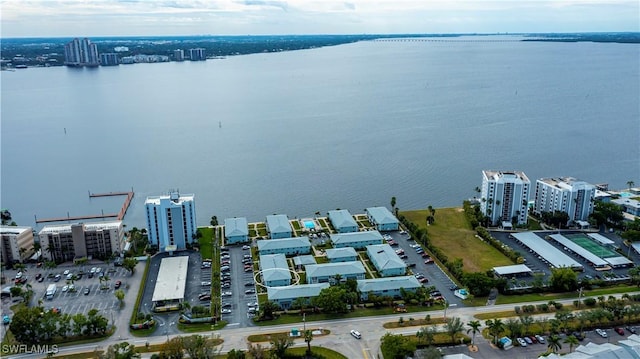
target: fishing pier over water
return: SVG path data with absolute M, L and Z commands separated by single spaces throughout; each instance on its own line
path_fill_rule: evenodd
M 89 198 L 101 197 L 122 196 L 126 196 L 123 204 L 119 212 L 117 213 L 93 215 L 71 216 L 67 213 L 67 217 L 46 218 L 42 219 L 35 218 L 36 224 L 42 223 L 46 223 L 68 221 L 72 221 L 92 219 L 96 219 L 115 218 L 118 220 L 122 220 L 126 213 L 134 196 L 133 190 L 128 192 L 119 192 L 97 193 L 92 193 L 89 191 Z

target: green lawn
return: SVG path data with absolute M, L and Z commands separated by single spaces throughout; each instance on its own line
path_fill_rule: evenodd
M 401 212 L 406 218 L 415 223 L 420 227 L 427 229 L 429 238 L 433 244 L 437 247 L 451 260 L 458 258 L 463 259 L 464 269 L 467 272 L 484 272 L 491 269 L 496 266 L 513 265 L 512 261 L 492 246 L 481 241 L 475 236 L 476 232 L 472 230 L 465 217 L 462 208 L 437 208 L 435 215 L 435 223 L 427 227 L 425 220 L 428 214 L 428 210 L 406 211 Z
M 321 347 L 317 347 L 311 346 L 312 354 L 318 355 L 318 357 L 329 359 L 347 359 L 347 357 L 337 352 L 327 348 Z M 286 354 L 289 355 L 294 355 L 299 356 L 302 358 L 306 352 L 307 347 L 299 347 L 295 348 L 291 348 L 287 349 Z
M 204 227 L 200 227 L 199 230 L 202 234 L 202 236 L 199 240 L 200 248 L 201 255 L 203 259 L 212 259 L 212 248 L 213 228 Z

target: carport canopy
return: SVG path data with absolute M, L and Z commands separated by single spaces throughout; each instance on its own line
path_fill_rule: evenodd
M 163 258 L 161 262 L 155 287 L 152 298 L 152 303 L 163 302 L 181 302 L 184 298 L 186 284 L 189 256 L 181 256 L 179 257 L 173 257 Z
M 583 266 L 579 263 L 540 237 L 533 232 L 512 233 L 511 235 L 522 243 L 527 247 L 535 252 L 550 263 L 555 268 L 567 267 L 575 269 L 582 270 Z
M 517 264 L 519 265 L 501 266 L 497 267 L 493 267 L 494 272 L 498 275 L 501 276 L 505 276 L 519 274 L 530 274 L 533 272 L 530 268 L 523 264 Z

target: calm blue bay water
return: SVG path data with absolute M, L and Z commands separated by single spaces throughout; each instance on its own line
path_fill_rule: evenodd
M 393 195 L 401 209 L 453 206 L 474 195 L 484 169 L 524 170 L 532 181 L 543 176 L 573 176 L 593 183 L 608 182 L 612 188 L 624 188 L 628 179 L 640 184 L 640 46 L 625 44 L 514 42 L 362 42 L 348 45 L 293 52 L 248 55 L 197 63 L 167 63 L 92 69 L 46 68 L 1 73 L 1 207 L 10 209 L 17 223 L 34 226 L 34 214 L 41 218 L 118 211 L 122 198 L 88 200 L 87 191 L 100 192 L 135 190 L 136 196 L 125 220 L 129 226 L 145 226 L 143 198 L 177 188 L 184 193 L 195 193 L 199 225 L 207 225 L 210 217 L 246 216 L 252 222 L 276 212 L 299 218 L 341 207 L 358 214 L 367 206 L 388 205 Z

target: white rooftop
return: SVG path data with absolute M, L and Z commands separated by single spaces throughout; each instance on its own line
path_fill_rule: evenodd
M 122 221 L 107 221 L 103 222 L 99 222 L 79 223 L 69 224 L 47 225 L 40 230 L 39 234 L 62 233 L 71 233 L 71 229 L 72 225 L 78 225 L 83 224 L 86 231 L 106 230 L 117 229 L 122 226 Z
M 166 195 L 156 196 L 151 196 L 147 197 L 145 201 L 145 205 L 147 204 L 160 205 L 161 200 L 170 200 L 175 203 L 180 204 L 184 202 L 194 201 L 195 195 L 193 194 L 181 194 L 174 192 Z
M 179 257 L 173 257 L 163 258 L 161 262 L 152 298 L 153 302 L 161 301 L 180 300 L 184 298 L 186 284 L 189 256 L 181 256 Z
M 493 270 L 499 275 L 506 275 L 522 273 L 531 273 L 532 271 L 530 268 L 523 264 L 519 264 L 517 265 L 502 266 L 494 267 L 493 266 Z
M 361 293 L 376 292 L 388 290 L 397 290 L 401 288 L 408 289 L 414 289 L 422 286 L 420 282 L 413 276 L 398 276 L 396 277 L 392 277 L 358 280 L 357 283 L 357 288 Z
M 512 233 L 511 236 L 512 236 L 521 242 L 527 247 L 535 252 L 549 262 L 553 267 L 558 268 L 562 267 L 583 268 L 583 266 L 579 263 L 549 243 L 544 239 L 540 237 L 533 232 L 523 232 L 519 233 Z
M 303 284 L 291 286 L 275 287 L 267 287 L 267 295 L 269 300 L 280 300 L 300 298 L 309 298 L 313 297 L 318 296 L 321 290 L 329 287 L 331 285 L 328 283 L 318 283 L 314 284 Z
M 19 234 L 26 231 L 32 231 L 32 227 L 18 226 L 7 226 L 4 225 L 0 226 L 0 233 L 17 234 Z
M 587 233 L 587 236 L 596 241 L 604 245 L 616 244 L 615 243 L 615 242 L 604 236 L 600 234 L 596 233 Z

